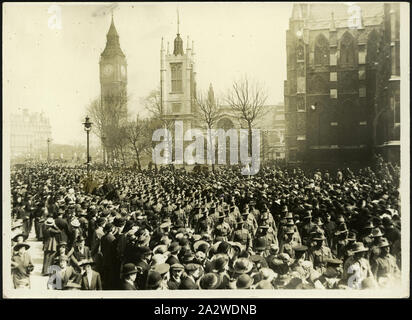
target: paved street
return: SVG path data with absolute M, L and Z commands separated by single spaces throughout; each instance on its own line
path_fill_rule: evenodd
M 42 267 L 43 263 L 43 259 L 42 242 L 36 240 L 34 229 L 34 225 L 27 241 L 30 246 L 29 252 L 32 258 L 32 261 L 34 265 L 34 270 L 31 275 L 31 283 L 32 289 L 40 290 L 44 288 L 45 289 L 47 288 L 46 283 L 47 285 L 47 277 L 41 276 Z

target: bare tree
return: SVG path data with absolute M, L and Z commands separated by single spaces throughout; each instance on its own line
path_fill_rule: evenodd
M 252 129 L 256 122 L 262 118 L 267 112 L 265 108 L 265 103 L 267 99 L 267 94 L 264 88 L 256 82 L 250 82 L 246 75 L 244 78 L 234 82 L 231 89 L 227 95 L 226 100 L 232 110 L 242 121 L 246 123 L 248 130 L 248 146 L 250 155 L 252 151 Z
M 167 129 L 172 135 L 171 130 L 175 120 L 168 117 L 167 111 L 161 100 L 160 91 L 159 87 L 156 89 L 151 91 L 149 95 L 141 100 L 141 103 L 144 107 L 149 112 L 151 116 L 151 120 L 149 122 L 149 131 L 152 135 L 154 131 L 161 128 Z M 152 142 L 152 149 L 154 148 L 155 144 Z M 167 137 L 167 139 L 173 139 L 173 135 L 172 137 Z M 157 170 L 156 162 L 155 164 L 156 170 Z
M 141 163 L 140 159 L 141 153 L 146 151 L 147 149 L 151 149 L 151 139 L 149 123 L 150 119 L 141 119 L 138 114 L 134 122 L 129 122 L 126 128 L 127 132 L 126 133 L 127 138 L 130 145 L 135 154 L 137 162 L 138 168 L 141 171 Z
M 91 118 L 94 125 L 97 129 L 92 131 L 100 138 L 106 137 L 104 147 L 107 151 L 109 158 L 113 159 L 116 154 L 120 154 L 123 160 L 125 160 L 124 148 L 125 144 L 124 129 L 122 128 L 127 122 L 128 114 L 127 107 L 127 103 L 130 98 L 124 91 L 119 94 L 115 93 L 103 96 L 104 102 L 99 98 L 94 99 L 87 108 L 87 113 Z
M 195 98 L 195 103 L 198 110 L 197 117 L 200 123 L 202 123 L 203 127 L 208 130 L 209 136 L 209 141 L 213 142 L 212 141 L 211 131 L 215 126 L 221 115 L 221 111 L 219 107 L 219 101 L 215 98 L 213 90 L 212 84 L 210 84 L 208 93 L 207 94 L 198 93 Z M 210 142 L 210 151 L 209 149 L 210 154 L 214 153 L 213 146 Z M 212 164 L 212 171 L 215 171 L 214 161 Z

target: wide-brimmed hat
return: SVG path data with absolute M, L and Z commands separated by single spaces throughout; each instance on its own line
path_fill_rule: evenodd
M 315 233 L 315 234 L 313 238 L 313 240 L 317 241 L 321 241 L 326 239 L 326 238 L 323 233 L 319 232 Z
M 123 276 L 137 273 L 138 272 L 136 267 L 135 264 L 131 263 L 127 263 L 125 264 L 124 264 L 122 272 Z
M 293 213 L 291 212 L 287 212 L 284 217 L 284 218 L 289 219 L 293 219 Z
M 364 226 L 363 228 L 366 229 L 373 229 L 374 227 L 373 223 L 370 219 Z
M 74 227 L 80 227 L 80 223 L 78 219 L 75 219 L 71 221 L 71 225 Z
M 45 222 L 45 226 L 53 226 L 54 224 L 54 219 L 50 217 L 48 218 L 47 218 Z
M 385 235 L 381 232 L 380 228 L 374 228 L 372 231 L 372 236 L 370 236 L 374 238 L 377 237 L 381 237 Z
M 253 282 L 254 281 L 252 277 L 251 277 L 247 274 L 241 274 L 238 278 L 236 282 L 236 288 L 239 289 L 249 289 Z
M 217 275 L 213 273 L 207 273 L 200 278 L 199 284 L 201 289 L 205 289 L 208 290 L 212 289 L 216 289 L 220 286 L 221 282 L 221 278 Z
M 193 248 L 195 252 L 199 250 L 197 249 L 202 245 L 206 245 L 204 246 L 210 247 L 210 244 L 207 242 L 203 240 L 198 240 L 200 241 L 196 241 L 193 245 Z
M 92 265 L 93 265 L 96 263 L 92 260 L 94 259 L 83 259 L 85 260 L 81 260 L 79 263 L 79 266 Z
M 342 233 L 347 233 L 348 231 L 348 230 L 345 223 L 341 223 L 338 227 L 335 233 L 336 237 L 338 235 L 344 234 Z
M 249 273 L 253 268 L 253 263 L 250 259 L 246 258 L 239 258 L 234 261 L 232 271 L 239 274 Z
M 390 244 L 386 238 L 382 238 L 382 240 L 381 238 L 377 246 L 380 248 L 385 247 L 391 246 L 390 245 Z
M 355 233 L 351 231 L 352 232 L 349 232 L 346 240 L 355 241 L 356 241 L 356 235 Z
M 334 266 L 340 265 L 344 262 L 342 260 L 335 258 L 325 258 L 324 261 L 326 264 Z
M 295 245 L 297 246 L 293 246 L 292 249 L 296 252 L 306 252 L 308 249 L 308 247 L 304 245 Z
M 370 250 L 364 246 L 363 242 L 357 242 L 355 243 L 354 243 L 353 247 L 350 251 L 350 253 L 355 254 L 353 253 L 361 252 L 365 252 Z
M 288 226 L 287 228 L 286 226 L 285 233 L 286 234 L 294 234 L 295 232 L 295 230 L 293 226 Z
M 25 248 L 27 251 L 30 247 L 30 245 L 24 242 L 20 243 L 17 243 L 13 248 L 14 251 L 18 251 L 21 247 L 25 247 Z

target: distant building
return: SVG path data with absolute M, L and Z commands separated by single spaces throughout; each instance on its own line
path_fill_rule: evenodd
M 387 158 L 394 160 L 399 159 L 400 133 L 400 119 L 399 86 L 400 82 L 399 31 L 399 3 L 357 3 L 351 7 L 343 3 L 295 3 L 287 32 L 287 78 L 284 91 L 286 118 L 286 157 L 288 162 L 321 161 L 356 161 L 368 159 L 376 151 L 383 153 Z
M 264 116 L 257 120 L 253 128 L 254 129 L 260 129 L 261 133 L 260 140 L 261 147 L 260 150 L 260 156 L 261 162 L 265 161 L 283 159 L 285 158 L 285 120 L 284 105 L 280 104 L 275 105 L 265 105 Z M 242 128 L 239 117 L 233 113 L 230 106 L 226 105 L 221 105 L 221 115 L 216 124 L 216 129 L 221 129 L 228 130 L 233 128 L 238 129 Z
M 20 113 L 12 114 L 10 119 L 11 141 L 11 158 L 20 157 L 26 157 L 30 156 L 33 157 L 47 149 L 47 139 L 51 137 L 51 127 L 49 119 L 42 113 L 30 113 L 27 108 Z

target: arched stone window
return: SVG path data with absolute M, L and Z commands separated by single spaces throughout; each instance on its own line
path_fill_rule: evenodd
M 329 47 L 329 43 L 325 36 L 323 34 L 319 34 L 321 35 L 318 35 L 315 41 L 314 57 L 314 61 L 315 65 L 329 65 L 329 58 L 330 54 Z
M 343 65 L 354 65 L 355 63 L 355 41 L 353 37 L 349 32 L 345 32 L 341 39 L 340 44 L 340 64 Z

